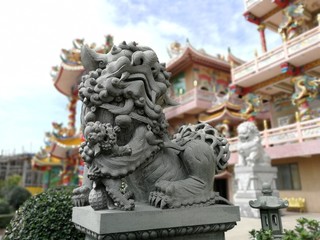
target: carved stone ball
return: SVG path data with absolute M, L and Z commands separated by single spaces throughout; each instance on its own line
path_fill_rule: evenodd
M 107 209 L 108 203 L 108 198 L 106 190 L 104 188 L 100 188 L 94 189 L 94 188 L 90 191 L 89 198 L 89 202 L 92 208 L 95 210 Z

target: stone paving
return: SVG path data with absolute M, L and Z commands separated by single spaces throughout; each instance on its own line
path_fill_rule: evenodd
M 259 230 L 261 229 L 261 225 L 260 218 L 241 218 L 241 221 L 237 223 L 237 225 L 231 230 L 227 232 L 226 232 L 225 236 L 226 240 L 249 240 L 249 232 L 253 229 Z M 296 225 L 297 224 L 296 219 L 303 217 L 310 219 L 314 219 L 320 221 L 320 213 L 304 213 L 290 212 L 284 211 L 284 215 L 282 217 L 282 221 L 283 227 L 284 229 L 293 230 Z

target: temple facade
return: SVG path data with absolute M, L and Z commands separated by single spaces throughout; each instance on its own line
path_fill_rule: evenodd
M 168 108 L 165 112 L 169 122 L 171 129 L 177 129 L 180 125 L 188 123 L 206 122 L 217 128 L 230 141 L 231 156 L 228 169 L 217 177 L 217 186 L 231 201 L 235 188 L 233 181 L 233 168 L 238 160 L 236 127 L 245 120 L 254 121 L 260 131 L 263 146 L 271 158 L 271 164 L 279 169 L 276 184 L 281 198 L 303 198 L 305 202 L 304 210 L 311 212 L 320 212 L 320 207 L 317 201 L 319 196 L 320 186 L 314 183 L 319 182 L 320 156 L 320 99 L 320 25 L 320 4 L 317 0 L 295 1 L 246 0 L 244 16 L 251 24 L 256 24 L 261 43 L 262 54 L 245 63 L 233 55 L 230 51 L 227 57 L 219 56 L 210 56 L 202 50 L 196 50 L 188 42 L 184 48 L 179 43 L 173 43 L 169 49 L 172 57 L 167 66 L 168 71 L 172 72 L 172 83 L 171 94 L 180 105 Z M 282 44 L 274 49 L 267 49 L 268 40 L 265 35 L 266 28 L 279 34 Z
M 81 47 L 85 44 L 96 51 L 101 53 L 105 53 L 109 51 L 113 43 L 113 37 L 107 34 L 104 45 L 98 46 L 94 43 L 90 44 L 86 43 L 84 39 L 75 39 L 72 43 L 73 47 L 69 49 L 62 49 L 60 55 L 61 61 L 60 65 L 52 67 L 51 74 L 55 88 L 62 94 L 67 97 L 69 102 L 68 107 L 68 122 L 66 126 L 62 123 L 52 122 L 52 130 L 45 134 L 45 145 L 32 159 L 32 164 L 33 168 L 43 173 L 43 182 L 42 187 L 45 189 L 60 185 L 77 186 L 81 184 L 84 165 L 79 152 L 79 146 L 83 141 L 80 129 L 76 129 L 76 108 L 78 100 L 78 86 L 82 76 L 85 71 L 81 61 Z
M 203 50 L 197 50 L 187 41 L 184 47 L 178 42 L 172 43 L 169 48 L 169 54 L 171 58 L 167 65 L 167 70 L 172 73 L 170 95 L 179 105 L 167 108 L 164 111 L 169 124 L 169 131 L 173 133 L 177 131 L 181 125 L 189 124 L 195 124 L 201 122 L 205 122 L 217 128 L 225 137 L 230 138 L 236 136 L 236 126 L 241 122 L 247 119 L 247 115 L 241 112 L 243 105 L 243 101 L 239 96 L 238 89 L 230 87 L 231 81 L 231 66 L 237 66 L 245 62 L 233 56 L 230 51 L 227 57 L 221 55 L 213 56 L 209 55 Z M 215 177 L 216 189 L 224 198 L 232 199 L 232 167 L 230 164 L 230 168 Z

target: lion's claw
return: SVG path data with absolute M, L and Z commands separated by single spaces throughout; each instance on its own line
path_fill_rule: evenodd
M 89 194 L 91 189 L 85 186 L 81 186 L 73 190 L 73 194 L 72 199 L 74 205 L 78 207 L 86 206 L 89 205 Z

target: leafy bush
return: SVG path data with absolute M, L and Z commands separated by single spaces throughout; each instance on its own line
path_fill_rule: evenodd
M 4 180 L 0 180 L 0 197 L 4 198 L 12 189 L 20 184 L 22 177 L 19 175 L 13 175 Z
M 274 239 L 272 233 L 272 231 L 270 230 L 262 230 L 264 229 L 258 230 L 259 231 L 253 229 L 249 232 L 250 236 L 250 239 L 255 240 L 272 240 Z
M 0 214 L 9 214 L 11 212 L 11 208 L 7 201 L 3 199 L 0 199 Z
M 284 230 L 284 233 L 282 239 L 285 240 L 319 240 L 320 238 L 320 221 L 304 218 L 300 218 L 298 219 L 297 220 L 297 224 L 294 230 Z M 274 239 L 271 230 L 262 230 L 262 229 L 258 231 L 253 229 L 249 233 L 250 235 L 250 239 L 255 240 L 272 240 Z
M 297 224 L 294 230 L 284 230 L 284 235 L 283 239 L 286 240 L 319 240 L 320 238 L 320 223 L 319 221 L 305 218 L 301 218 L 296 220 L 298 224 Z
M 12 218 L 14 214 L 12 213 L 11 212 L 11 208 L 9 204 L 4 199 L 0 199 L 0 228 L 3 228 L 7 226 Z
M 29 198 L 31 197 L 31 193 L 26 189 L 20 186 L 16 186 L 7 194 L 6 198 L 9 204 L 16 210 Z
M 14 213 L 11 213 L 7 214 L 0 214 L 0 228 L 2 228 L 2 229 L 6 227 L 10 222 L 13 217 L 14 217 Z
M 56 239 L 73 240 L 84 239 L 84 234 L 80 232 L 75 228 L 73 223 L 71 222 L 72 210 L 73 205 L 71 199 L 72 193 L 72 189 L 68 188 L 64 188 L 60 188 L 50 189 L 29 199 L 21 206 L 12 220 L 6 229 L 5 235 L 3 236 L 3 240 L 24 239 L 24 240 L 45 239 Z

